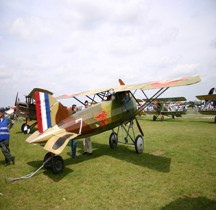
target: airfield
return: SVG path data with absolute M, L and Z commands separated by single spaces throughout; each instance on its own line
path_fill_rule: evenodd
M 5 183 L 5 178 L 12 177 L 19 177 L 31 173 L 41 166 L 46 151 L 39 146 L 26 143 L 25 140 L 29 135 L 24 135 L 20 129 L 22 122 L 16 121 L 11 133 L 10 147 L 12 152 L 16 157 L 16 164 L 4 167 L 4 158 L 2 153 L 0 153 L 0 169 L 1 173 L 0 184 L 0 209 L 109 209 L 161 209 L 165 210 L 182 209 L 216 209 L 216 142 L 214 116 L 204 116 L 194 112 L 193 110 L 188 110 L 189 113 L 180 118 L 173 119 L 168 117 L 162 122 L 160 120 L 152 121 L 152 115 L 139 116 L 139 121 L 145 134 L 144 138 L 145 146 L 143 154 L 136 154 L 134 146 L 124 145 L 119 145 L 114 149 L 109 148 L 109 139 L 110 131 L 92 137 L 93 152 L 92 156 L 82 156 L 83 150 L 82 140 L 78 141 L 77 153 L 78 157 L 75 159 L 70 158 L 70 146 L 68 145 L 61 155 L 65 161 L 65 169 L 62 174 L 54 175 L 50 170 L 42 169 L 32 178 L 9 183 Z

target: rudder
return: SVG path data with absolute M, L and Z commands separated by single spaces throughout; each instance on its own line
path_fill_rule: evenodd
M 52 127 L 57 124 L 62 120 L 69 116 L 69 113 L 66 107 L 64 106 L 59 102 L 51 95 L 47 93 L 36 91 L 34 95 L 35 100 L 36 104 L 36 115 L 38 126 L 38 131 L 41 133 L 48 129 L 48 128 Z

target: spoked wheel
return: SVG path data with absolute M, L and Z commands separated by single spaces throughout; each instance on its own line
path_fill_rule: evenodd
M 62 172 L 63 172 L 64 166 L 64 162 L 61 156 L 54 156 L 51 161 L 51 169 L 53 173 L 54 174 L 58 174 Z
M 49 158 L 53 156 L 54 156 L 54 154 L 50 152 L 46 153 L 46 155 L 44 157 L 44 161 L 45 163 L 48 159 Z M 51 158 L 49 162 L 48 160 L 47 164 L 46 162 L 44 166 L 46 169 L 50 169 L 51 167 Z
M 25 124 L 23 127 L 23 133 L 25 134 L 29 134 L 31 130 L 29 125 Z
M 154 114 L 153 119 L 153 121 L 156 121 L 157 118 Z
M 112 132 L 109 139 L 109 144 L 111 148 L 116 148 L 118 143 L 118 138 L 117 133 L 113 132 Z
M 144 147 L 144 141 L 142 136 L 140 135 L 138 135 L 135 140 L 135 148 L 137 153 L 139 154 L 143 153 Z

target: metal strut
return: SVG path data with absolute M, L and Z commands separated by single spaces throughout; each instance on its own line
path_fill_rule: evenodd
M 12 182 L 24 179 L 27 179 L 33 177 L 38 171 L 44 167 L 46 163 L 50 161 L 52 157 L 50 157 L 44 162 L 43 163 L 36 171 L 35 171 L 29 174 L 16 178 L 5 178 L 6 183 Z
M 133 121 L 130 121 L 129 124 L 128 129 L 126 129 L 125 125 L 121 124 L 123 125 L 120 125 L 122 133 L 124 138 L 124 142 L 119 141 L 117 142 L 130 145 L 134 145 L 135 141 L 134 142 L 135 136 L 133 125 Z M 128 137 L 130 138 L 133 143 L 129 143 L 128 141 Z M 130 129 L 132 129 L 132 130 L 133 138 L 130 133 Z

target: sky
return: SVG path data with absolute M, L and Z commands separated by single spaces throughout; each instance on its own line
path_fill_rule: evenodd
M 56 96 L 69 93 L 75 93 L 88 90 L 114 86 L 118 85 L 119 77 L 127 84 L 134 84 L 160 80 L 173 79 L 186 76 L 200 75 L 202 81 L 194 85 L 170 88 L 163 96 L 169 97 L 174 96 L 183 96 L 190 100 L 196 100 L 195 96 L 207 94 L 211 87 L 216 87 L 216 0 L 184 0 L 178 1 L 166 0 L 45 0 L 30 1 L 26 0 L 0 0 L 0 80 L 1 84 L 0 97 L 0 106 L 13 106 L 17 92 L 21 101 L 25 101 L 25 97 L 34 87 L 50 90 Z M 71 99 L 60 101 L 65 105 L 71 105 Z M 146 95 L 151 94 L 151 91 L 146 91 Z

